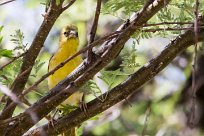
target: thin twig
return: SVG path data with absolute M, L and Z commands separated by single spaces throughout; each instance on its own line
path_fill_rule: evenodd
M 23 76 L 18 76 L 23 74 L 21 73 L 26 70 L 30 67 L 34 67 L 33 66 L 37 57 L 40 52 L 41 48 L 42 48 L 47 37 L 51 29 L 55 22 L 62 12 L 62 2 L 63 4 L 64 0 L 59 1 L 61 2 L 60 5 L 56 5 L 56 0 L 52 0 L 49 2 L 51 2 L 50 6 L 42 23 L 37 33 L 34 38 L 30 47 L 28 50 L 28 52 L 23 58 L 23 62 L 21 66 L 21 69 L 17 77 L 14 81 L 11 88 L 12 92 L 16 94 L 17 96 L 21 94 L 24 89 L 29 76 L 31 71 L 31 69 L 24 74 Z M 11 108 L 10 109 L 6 106 L 9 106 L 13 101 L 8 98 L 6 101 L 6 105 L 4 107 L 3 112 L 1 112 L 0 116 L 0 120 L 2 120 L 7 119 L 11 117 L 15 109 L 16 105 L 15 102 Z M 9 128 L 5 126 L 0 128 L 0 133 L 2 134 L 8 131 L 5 130 L 9 129 Z M 66 9 L 65 7 L 64 10 Z
M 194 10 L 195 15 L 194 30 L 195 36 L 195 40 L 194 53 L 192 65 L 192 94 L 191 96 L 192 102 L 190 114 L 190 121 L 189 123 L 191 124 L 189 124 L 192 129 L 195 125 L 195 120 L 194 122 L 195 117 L 195 113 L 196 99 L 196 75 L 197 77 L 196 73 L 197 75 L 196 69 L 197 71 L 197 54 L 198 50 L 197 52 L 198 48 L 197 50 L 198 36 L 198 12 L 199 4 L 200 4 L 199 0 L 196 0 L 195 11 Z
M 145 136 L 146 128 L 147 130 L 148 120 L 151 113 L 151 105 L 147 108 L 146 113 L 144 125 L 142 132 L 142 134 L 140 135 Z
M 3 120 L 0 121 L 0 127 L 8 124 L 14 121 L 19 120 L 20 117 L 22 117 L 22 114 L 20 114 L 18 115 L 13 117 Z
M 21 78 L 29 72 L 32 68 L 32 66 L 29 66 L 31 67 L 27 67 L 29 68 L 19 74 L 16 78 L 16 79 L 20 79 Z
M 12 63 L 16 60 L 25 55 L 27 52 L 25 52 L 16 57 L 13 57 L 12 60 L 0 67 L 0 72 L 2 70 L 7 66 Z
M 0 6 L 10 3 L 15 1 L 17 0 L 10 0 L 0 3 Z
M 63 11 L 67 9 L 73 4 L 75 4 L 73 3 L 77 0 L 71 0 L 68 4 L 63 7 L 62 6 L 62 11 Z
M 92 25 L 90 33 L 89 45 L 90 47 L 90 44 L 94 41 L 96 32 L 97 30 L 99 17 L 100 13 L 102 0 L 97 0 L 97 4 L 95 14 L 94 20 Z M 88 51 L 88 61 L 92 61 L 91 60 L 93 56 L 92 48 L 89 48 Z
M 195 29 L 195 27 L 191 27 L 179 28 L 171 28 L 167 27 L 169 28 L 165 28 L 151 29 L 145 29 L 141 31 L 146 32 L 153 32 L 154 33 L 158 31 L 176 31 L 187 30 L 191 30 Z M 197 27 L 200 28 L 204 28 L 204 26 L 199 26 L 201 27 Z
M 175 25 L 173 24 L 178 25 L 183 25 L 190 24 L 194 24 L 194 22 L 162 22 L 160 23 L 148 24 L 144 24 L 143 27 L 155 26 L 162 25 L 169 25 L 170 24 Z

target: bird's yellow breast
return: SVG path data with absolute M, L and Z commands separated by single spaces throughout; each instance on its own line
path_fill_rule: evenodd
M 70 39 L 66 42 L 60 42 L 60 44 L 59 48 L 55 54 L 54 54 L 49 63 L 49 71 L 53 70 L 55 67 L 77 52 L 78 44 L 78 39 L 74 38 Z M 56 71 L 55 72 L 54 74 L 49 76 L 48 81 L 48 85 L 49 89 L 53 88 L 55 86 L 61 81 L 68 75 L 80 64 L 82 60 L 80 56 L 77 56 L 62 67 Z M 78 92 L 76 92 L 71 96 L 64 102 L 65 104 L 74 105 L 78 105 L 82 96 L 82 93 Z M 79 99 L 76 99 L 77 98 Z

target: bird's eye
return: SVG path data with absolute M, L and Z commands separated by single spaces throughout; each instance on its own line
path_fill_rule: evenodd
M 78 37 L 78 32 L 76 32 L 76 37 Z
M 64 34 L 67 38 L 68 35 L 68 32 L 64 32 Z

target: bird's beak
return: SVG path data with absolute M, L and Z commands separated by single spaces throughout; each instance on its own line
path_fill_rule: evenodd
M 78 32 L 77 32 L 73 30 L 72 29 L 69 33 L 69 38 L 77 38 L 78 36 Z

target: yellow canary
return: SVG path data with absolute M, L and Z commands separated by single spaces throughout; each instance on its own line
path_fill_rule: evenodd
M 68 25 L 62 29 L 61 34 L 60 32 L 59 46 L 57 51 L 50 60 L 48 70 L 49 71 L 53 70 L 54 68 L 62 62 L 64 61 L 71 56 L 76 53 L 79 45 L 78 30 L 76 26 L 72 25 Z M 69 74 L 82 62 L 82 60 L 81 56 L 77 56 L 55 72 L 54 74 L 49 76 L 48 81 L 48 85 L 49 89 L 53 88 L 54 87 Z M 79 92 L 77 92 L 73 94 L 61 104 L 65 105 L 78 106 L 82 99 L 83 93 L 78 91 Z M 68 136 L 75 136 L 76 134 L 75 129 L 74 127 L 72 131 L 71 129 L 68 133 L 71 133 L 69 134 L 65 134 Z

